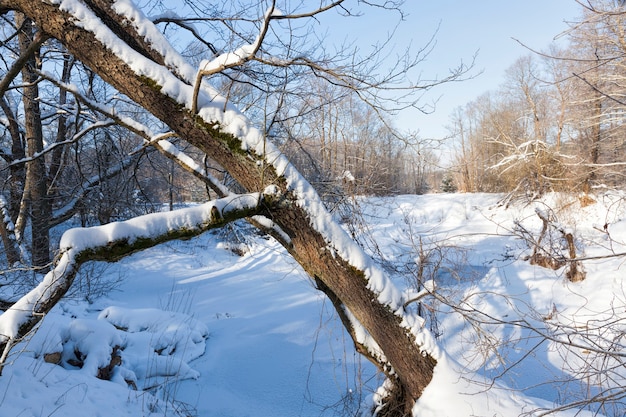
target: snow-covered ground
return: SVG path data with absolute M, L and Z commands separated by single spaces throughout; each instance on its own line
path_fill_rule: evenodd
M 168 243 L 131 256 L 115 264 L 89 266 L 75 284 L 88 289 L 87 277 L 93 280 L 89 302 L 80 297 L 64 300 L 45 318 L 37 334 L 14 349 L 0 379 L 0 417 L 82 416 L 350 416 L 368 408 L 374 391 L 383 383 L 373 367 L 356 354 L 329 301 L 315 290 L 305 274 L 277 243 L 260 236 L 245 225 L 187 240 Z M 537 237 L 542 225 L 534 210 L 553 208 L 560 224 L 575 233 L 580 257 L 597 257 L 626 251 L 626 196 L 616 192 L 599 195 L 596 203 L 582 208 L 579 199 L 553 196 L 532 205 L 513 204 L 506 209 L 497 205 L 502 196 L 483 194 L 446 194 L 367 199 L 360 202 L 364 220 L 353 231 L 367 248 L 382 258 L 399 288 L 420 291 L 419 282 L 435 279 L 439 299 L 429 296 L 419 300 L 428 324 L 446 353 L 437 366 L 434 379 L 414 409 L 417 416 L 515 416 L 582 400 L 603 390 L 624 388 L 623 338 L 626 321 L 626 293 L 621 275 L 624 257 L 588 259 L 583 262 L 587 277 L 582 283 L 568 283 L 563 273 L 531 265 L 522 258 L 532 254 L 517 223 Z M 622 416 L 623 408 L 594 406 L 588 414 L 565 411 L 558 415 L 593 415 Z M 97 288 L 108 280 L 117 282 L 115 290 L 101 296 Z M 111 381 L 96 378 L 109 368 Z M 248 236 L 238 243 L 233 236 Z M 62 366 L 45 362 L 59 360 Z

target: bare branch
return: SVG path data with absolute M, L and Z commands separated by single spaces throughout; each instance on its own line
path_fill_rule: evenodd
M 185 29 L 191 33 L 197 40 L 209 48 L 212 53 L 217 56 L 218 55 L 218 51 L 212 43 L 206 41 L 203 36 L 201 36 L 195 28 L 186 21 L 189 19 L 177 18 L 173 17 L 168 15 L 169 16 L 161 16 L 152 20 L 155 25 L 162 23 L 173 23 Z
M 201 63 L 201 69 L 198 71 L 194 85 L 192 104 L 192 113 L 197 114 L 197 104 L 198 96 L 203 77 L 210 76 L 230 68 L 241 66 L 254 57 L 260 49 L 269 28 L 270 23 L 273 17 L 275 9 L 275 0 L 266 12 L 260 32 L 255 41 L 251 44 L 245 45 L 232 52 L 228 52 L 220 55 L 210 61 Z
M 13 63 L 11 67 L 0 81 L 0 97 L 4 96 L 11 83 L 26 64 L 40 48 L 48 38 L 48 36 L 37 31 L 33 40 L 29 45 L 27 49 L 23 50 L 18 58 Z

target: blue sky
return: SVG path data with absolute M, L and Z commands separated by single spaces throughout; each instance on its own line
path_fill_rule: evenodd
M 457 66 L 461 61 L 470 62 L 474 53 L 478 52 L 475 68 L 476 72 L 483 71 L 477 78 L 461 83 L 454 83 L 441 86 L 431 91 L 425 101 L 440 98 L 435 114 L 423 115 L 416 111 L 405 112 L 396 119 L 396 125 L 405 130 L 418 131 L 421 137 L 438 137 L 446 134 L 445 126 L 454 109 L 467 103 L 486 91 L 495 89 L 502 83 L 505 70 L 520 56 L 528 54 L 528 50 L 512 39 L 517 39 L 534 49 L 543 50 L 561 33 L 567 28 L 565 21 L 572 21 L 580 14 L 581 6 L 574 0 L 527 0 L 514 2 L 498 0 L 440 0 L 430 1 L 408 0 L 403 8 L 407 14 L 405 21 L 401 23 L 396 33 L 397 47 L 400 52 L 410 41 L 415 48 L 422 46 L 438 28 L 435 49 L 420 68 L 423 78 L 446 75 L 450 67 Z M 348 37 L 356 38 L 365 47 L 373 44 L 376 38 L 384 37 L 393 28 L 397 15 L 364 9 L 365 15 L 348 23 Z

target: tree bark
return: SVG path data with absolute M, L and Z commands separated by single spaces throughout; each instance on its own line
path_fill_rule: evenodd
M 165 123 L 182 138 L 203 151 L 222 166 L 248 191 L 260 191 L 272 183 L 281 190 L 285 202 L 267 214 L 292 239 L 286 247 L 290 253 L 310 275 L 321 283 L 318 288 L 330 296 L 337 308 L 348 311 L 369 334 L 384 354 L 384 358 L 368 357 L 387 375 L 394 387 L 391 396 L 397 404 L 390 404 L 385 411 L 387 415 L 410 415 L 412 406 L 431 380 L 436 360 L 418 345 L 414 335 L 402 322 L 402 317 L 380 301 L 377 293 L 369 288 L 366 274 L 333 251 L 322 232 L 316 226 L 315 214 L 303 207 L 292 190 L 288 189 L 287 180 L 276 172 L 269 164 L 257 164 L 263 157 L 250 150 L 242 151 L 240 139 L 220 130 L 218 124 L 203 119 L 163 93 L 156 81 L 135 73 L 128 65 L 108 49 L 90 32 L 73 22 L 69 15 L 48 2 L 29 0 L 0 0 L 0 6 L 15 8 L 26 14 L 47 34 L 59 40 L 75 56 L 113 86 Z M 149 46 L 135 31 L 133 26 L 111 11 L 109 1 L 95 0 L 90 3 L 95 13 L 130 47 L 159 64 L 166 60 Z
M 2 239 L 8 264 L 12 266 L 21 261 L 17 238 L 15 232 L 14 223 L 19 213 L 19 205 L 14 203 L 12 207 L 10 202 L 19 201 L 23 192 L 24 174 L 24 170 L 22 166 L 10 165 L 9 172 L 9 202 L 2 196 L 0 196 L 0 216 L 2 216 L 0 223 L 0 236 Z M 11 156 L 5 156 L 6 163 L 11 163 L 17 157 L 24 157 L 24 151 L 18 123 L 9 105 L 4 97 L 0 97 L 0 107 L 3 111 L 8 121 L 8 129 L 11 135 L 12 149 Z
M 8 265 L 12 267 L 21 261 L 18 243 L 15 237 L 13 224 L 11 220 L 8 208 L 8 204 L 4 196 L 0 195 L 0 216 L 3 216 L 0 220 L 0 237 L 2 240 L 7 260 Z
M 29 203 L 26 207 L 30 209 L 32 246 L 32 263 L 35 268 L 46 268 L 50 263 L 49 221 L 51 216 L 51 204 L 47 195 L 47 174 L 44 158 L 34 158 L 26 164 L 26 188 L 29 194 L 24 196 Z M 22 80 L 25 85 L 23 92 L 23 102 L 25 118 L 25 129 L 27 156 L 31 158 L 43 151 L 43 136 L 37 76 L 35 71 L 38 65 L 36 58 L 38 52 L 34 52 L 27 60 L 22 70 Z M 35 36 L 32 24 L 29 18 L 24 18 L 20 13 L 16 13 L 16 26 L 21 28 L 18 33 L 20 50 L 28 50 Z

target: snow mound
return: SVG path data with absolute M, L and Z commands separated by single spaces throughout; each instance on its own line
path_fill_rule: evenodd
M 185 314 L 155 309 L 129 309 L 118 307 L 109 307 L 100 313 L 97 321 L 104 321 L 115 327 L 118 332 L 124 333 L 126 341 L 121 352 L 121 370 L 136 384 L 139 389 L 146 389 L 152 386 L 159 385 L 167 379 L 173 377 L 185 379 L 199 377 L 199 373 L 191 368 L 188 363 L 202 355 L 205 350 L 205 341 L 208 336 L 208 331 L 205 325 Z
M 197 379 L 201 374 L 189 366 L 189 362 L 204 354 L 208 331 L 205 325 L 186 314 L 156 309 L 132 309 L 117 307 L 108 307 L 101 312 L 97 318 L 58 319 L 55 324 L 56 331 L 41 338 L 35 338 L 30 342 L 37 356 L 43 356 L 47 362 L 54 362 L 69 370 L 111 381 L 140 390 L 144 390 L 156 387 L 168 381 L 193 378 Z

